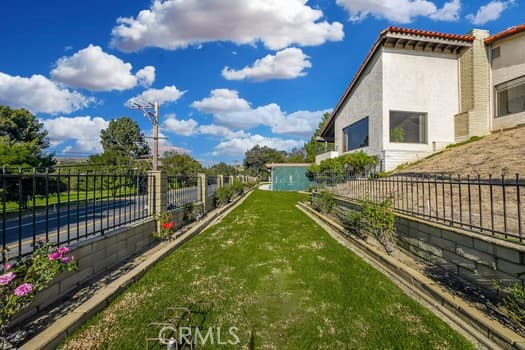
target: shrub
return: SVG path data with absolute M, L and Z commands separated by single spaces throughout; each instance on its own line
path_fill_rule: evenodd
M 392 204 L 390 200 L 386 200 L 378 203 L 374 202 L 365 202 L 363 205 L 363 214 L 366 225 L 366 229 L 377 238 L 380 243 L 384 246 L 386 251 L 391 254 L 393 250 L 395 235 L 395 230 L 394 226 L 395 222 L 395 216 L 392 209 Z
M 225 205 L 230 202 L 234 195 L 234 191 L 231 185 L 227 185 L 217 189 L 215 195 L 216 205 L 217 207 L 221 207 Z
M 516 283 L 511 287 L 506 289 L 507 295 L 503 299 L 503 310 L 508 317 L 513 321 L 518 324 L 523 328 L 525 328 L 525 287 L 518 283 Z
M 351 210 L 341 217 L 342 224 L 348 231 L 356 235 L 360 238 L 366 240 L 368 236 L 367 225 L 365 217 L 361 211 L 355 210 Z
M 201 205 L 198 205 L 194 203 L 188 203 L 185 205 L 184 212 L 184 218 L 185 222 L 192 222 L 196 220 L 199 220 L 203 214 L 202 207 Z
M 66 247 L 58 247 L 52 243 L 48 243 L 40 240 L 35 243 L 33 254 L 26 258 L 19 258 L 15 262 L 5 264 L 2 269 L 2 273 L 0 276 L 0 329 L 3 333 L 8 322 L 18 311 L 27 306 L 36 294 L 48 287 L 57 274 L 63 271 L 73 271 L 78 269 L 75 258 L 67 254 L 71 251 Z
M 321 191 L 317 193 L 318 194 L 312 196 L 312 205 L 314 209 L 323 213 L 330 213 L 332 210 L 334 206 L 335 202 L 332 194 L 329 192 L 325 190 L 321 190 Z
M 339 177 L 344 177 L 346 172 L 353 173 L 357 175 L 364 175 L 372 170 L 379 162 L 377 156 L 371 156 L 361 151 L 357 152 L 346 154 L 336 158 L 323 160 L 319 165 L 311 165 L 307 171 L 307 176 L 312 179 L 312 178 L 320 176 Z
M 175 223 L 172 219 L 172 215 L 168 212 L 165 212 L 160 216 L 159 221 L 159 225 L 160 227 L 159 232 L 154 233 L 154 237 L 160 240 L 164 240 L 171 239 L 173 236 L 175 232 Z

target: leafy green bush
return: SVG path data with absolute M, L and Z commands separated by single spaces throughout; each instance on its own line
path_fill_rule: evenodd
M 358 210 L 349 210 L 346 214 L 340 215 L 340 219 L 344 227 L 351 233 L 356 235 L 360 238 L 366 240 L 368 236 L 368 232 L 366 228 L 367 224 L 366 220 L 362 212 Z
M 233 197 L 233 192 L 230 185 L 226 185 L 217 189 L 215 193 L 216 207 L 221 207 L 225 205 L 230 202 Z
M 323 213 L 330 213 L 335 205 L 335 201 L 332 194 L 329 192 L 325 190 L 321 190 L 321 191 L 312 196 L 312 205 L 314 209 Z
M 363 175 L 372 170 L 379 162 L 377 156 L 371 156 L 361 151 L 357 152 L 349 153 L 336 158 L 323 160 L 319 165 L 312 165 L 307 169 L 307 174 L 310 178 L 321 175 L 325 175 L 333 177 L 344 176 L 346 171 L 359 175 Z
M 380 243 L 384 246 L 386 251 L 391 254 L 394 246 L 395 232 L 394 223 L 395 225 L 395 216 L 393 212 L 391 200 L 387 200 L 378 203 L 374 202 L 365 202 L 363 205 L 363 214 L 366 225 L 366 229 L 377 238 Z

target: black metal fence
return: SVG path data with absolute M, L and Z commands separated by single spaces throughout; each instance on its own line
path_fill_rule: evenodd
M 2 227 L 1 235 L 2 261 L 6 261 L 8 257 L 24 256 L 32 253 L 34 244 L 40 238 L 60 245 L 67 244 L 98 235 L 103 235 L 108 231 L 144 219 L 154 214 L 155 195 L 148 196 L 148 182 L 154 185 L 155 177 L 135 170 L 117 170 L 109 172 L 78 170 L 49 170 L 39 173 L 35 172 L 11 171 L 4 169 L 0 174 L 0 187 Z
M 176 209 L 184 206 L 190 203 L 194 203 L 199 201 L 198 196 L 198 179 L 197 175 L 181 175 L 177 176 L 168 176 L 168 210 Z
M 218 180 L 216 175 L 208 175 L 207 178 L 207 191 L 206 191 L 208 196 L 211 196 L 215 194 L 218 187 Z
M 381 201 L 390 199 L 394 208 L 397 212 L 456 227 L 463 228 L 476 232 L 523 242 L 524 226 L 523 222 L 524 214 L 524 209 L 522 204 L 525 200 L 525 181 L 517 174 L 511 178 L 505 176 L 482 178 L 478 176 L 456 176 L 448 175 L 411 173 L 413 174 L 402 174 L 381 178 L 364 177 L 360 178 L 341 175 L 332 176 L 327 174 L 314 177 L 317 188 L 325 188 L 334 193 L 354 200 L 365 201 Z
M 229 176 L 223 176 L 223 184 L 226 185 L 230 185 L 231 183 L 231 177 Z

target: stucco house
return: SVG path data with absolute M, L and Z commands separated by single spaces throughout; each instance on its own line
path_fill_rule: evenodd
M 381 161 L 381 170 L 390 170 L 401 164 L 416 160 L 445 147 L 449 144 L 465 140 L 472 136 L 481 136 L 503 128 L 509 128 L 525 122 L 525 24 L 492 36 L 487 31 L 475 29 L 465 35 L 450 34 L 393 27 L 388 28 L 382 32 L 347 88 L 321 131 L 320 141 L 335 143 L 335 150 L 317 156 L 316 163 L 349 152 L 362 150 L 369 154 L 377 155 Z

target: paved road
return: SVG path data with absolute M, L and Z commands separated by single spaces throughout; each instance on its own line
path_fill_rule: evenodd
M 50 207 L 47 218 L 44 212 L 26 213 L 21 219 L 10 217 L 3 226 L 0 222 L 0 249 L 5 245 L 9 250 L 10 258 L 23 254 L 31 253 L 33 241 L 40 238 L 45 239 L 62 244 L 68 241 L 72 242 L 92 237 L 130 223 L 148 217 L 148 200 L 146 194 L 132 198 L 123 198 L 99 201 L 95 203 L 91 200 L 79 203 L 79 208 L 75 203 L 68 209 L 64 204 L 59 208 Z M 197 200 L 197 187 L 189 187 L 168 192 L 168 206 L 173 207 L 178 207 Z

